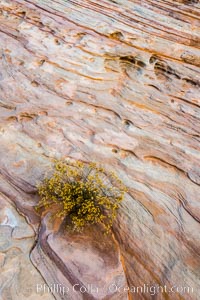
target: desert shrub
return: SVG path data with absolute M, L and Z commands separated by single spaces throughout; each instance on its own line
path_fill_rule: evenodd
M 105 232 L 109 232 L 116 214 L 119 204 L 123 199 L 126 189 L 119 178 L 112 172 L 107 172 L 100 166 L 94 163 L 84 163 L 79 161 L 75 162 L 63 161 L 56 161 L 51 175 L 45 177 L 42 183 L 38 184 L 38 192 L 40 197 L 40 201 L 36 207 L 37 211 L 40 208 L 51 209 L 52 205 L 56 204 L 56 210 L 55 215 L 66 220 L 66 224 L 73 230 L 80 231 L 86 226 L 99 223 L 99 224 L 103 225 Z

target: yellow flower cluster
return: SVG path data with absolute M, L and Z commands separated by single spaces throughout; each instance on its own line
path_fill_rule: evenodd
M 126 188 L 113 172 L 106 172 L 104 168 L 100 167 L 95 163 L 72 162 L 60 160 L 55 162 L 55 168 L 51 176 L 47 177 L 38 187 L 38 192 L 40 197 L 40 201 L 36 207 L 37 210 L 43 207 L 46 209 L 51 207 L 53 203 L 57 204 L 58 210 L 56 215 L 60 217 L 66 217 L 67 224 L 73 229 L 78 231 L 82 230 L 85 226 L 100 223 L 108 233 L 116 216 L 116 212 L 119 207 L 119 204 L 123 199 Z

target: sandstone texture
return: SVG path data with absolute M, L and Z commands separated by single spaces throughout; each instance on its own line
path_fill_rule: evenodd
M 46 283 L 30 261 L 30 252 L 33 246 L 35 234 L 33 228 L 29 225 L 27 223 L 24 217 L 20 216 L 11 202 L 6 197 L 1 195 L 0 198 L 0 239 L 0 261 L 1 275 L 0 279 L 1 293 L 1 300 L 15 300 L 22 299 L 20 300 L 31 299 L 29 300 L 38 299 L 51 300 L 55 298 L 50 293 L 46 292 L 41 294 L 37 292 L 37 284 L 39 283 L 44 285 Z
M 145 299 L 199 300 L 200 292 L 200 5 L 199 1 L 169 0 L 101 0 L 0 0 L 0 272 L 1 300 L 101 299 L 108 300 Z M 74 235 L 64 231 L 60 220 L 52 221 L 47 213 L 41 220 L 33 208 L 38 200 L 36 186 L 50 166 L 52 159 L 62 157 L 100 162 L 107 169 L 115 171 L 129 189 L 119 211 L 118 217 L 114 224 L 112 237 L 105 237 L 95 227 L 83 234 Z M 166 287 L 163 293 L 133 292 L 133 288 L 145 285 Z M 70 293 L 63 294 L 56 291 L 43 290 L 37 291 L 37 284 L 51 287 L 55 284 L 69 287 Z M 79 288 L 88 284 L 99 287 L 98 293 L 92 290 L 82 293 Z M 109 289 L 110 284 L 122 287 L 116 291 Z M 77 289 L 73 291 L 73 284 L 79 284 Z M 178 290 L 170 290 L 176 286 Z M 189 287 L 189 292 L 183 289 Z

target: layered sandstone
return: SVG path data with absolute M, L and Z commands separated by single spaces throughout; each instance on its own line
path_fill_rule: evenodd
M 200 168 L 200 28 L 200 4 L 196 1 L 117 0 L 113 1 L 67 0 L 0 0 L 0 137 L 1 203 L 1 238 L 0 253 L 2 299 L 53 299 L 178 299 L 197 300 L 199 296 L 200 276 Z M 36 185 L 43 177 L 54 157 L 66 157 L 102 163 L 108 169 L 114 170 L 129 188 L 113 228 L 114 236 L 108 239 L 93 229 L 81 236 L 72 236 L 62 230 L 58 224 L 51 224 L 47 214 L 41 222 L 33 207 L 37 202 Z M 107 287 L 113 283 L 125 287 L 149 285 L 188 287 L 193 288 L 194 292 L 185 294 L 165 292 L 156 295 L 152 293 L 110 292 Z M 72 287 L 75 282 L 85 285 L 90 282 L 106 289 L 100 293 L 74 291 L 64 296 L 58 293 L 37 293 L 35 286 L 46 282 L 49 286 L 55 282 Z M 25 282 L 29 290 L 23 294 Z

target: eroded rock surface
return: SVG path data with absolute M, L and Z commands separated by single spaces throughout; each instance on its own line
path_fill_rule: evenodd
M 35 266 L 31 263 L 29 255 L 35 240 L 35 233 L 32 227 L 28 225 L 24 217 L 20 216 L 11 202 L 4 196 L 0 195 L 0 269 L 1 273 L 0 280 L 1 291 L 0 296 L 2 300 L 23 300 L 27 299 L 31 300 L 35 299 L 42 300 L 40 299 L 51 300 L 55 298 L 50 293 L 46 292 L 41 293 L 37 292 L 37 286 L 40 284 L 44 286 L 45 282 L 42 277 L 35 268 Z
M 128 300 L 127 283 L 117 243 L 115 244 L 110 236 L 106 236 L 97 228 L 88 228 L 80 234 L 67 232 L 64 224 L 59 226 L 60 222 L 53 221 L 55 225 L 52 225 L 52 218 L 49 213 L 43 219 L 39 235 L 39 242 L 32 252 L 32 260 L 44 276 L 47 274 L 49 275 L 47 279 L 49 286 L 54 287 L 55 282 L 60 284 L 63 289 L 54 291 L 55 299 L 117 299 Z M 48 272 L 52 269 L 49 259 L 55 263 L 55 272 Z M 121 291 L 116 291 L 116 286 L 121 286 Z
M 70 157 L 87 161 L 93 160 L 104 164 L 106 168 L 113 169 L 130 189 L 121 207 L 118 219 L 114 225 L 115 238 L 120 247 L 120 255 L 125 263 L 119 264 L 119 249 L 114 250 L 118 262 L 112 265 L 112 282 L 119 271 L 123 279 L 122 284 L 127 280 L 129 286 L 158 285 L 167 287 L 167 292 L 155 294 L 151 293 L 130 293 L 123 296 L 132 299 L 185 299 L 197 300 L 200 293 L 200 186 L 200 142 L 200 5 L 198 1 L 129 1 L 125 0 L 107 1 L 22 0 L 16 1 L 0 0 L 0 57 L 0 108 L 1 144 L 0 153 L 1 175 L 1 189 L 3 196 L 13 202 L 37 232 L 39 218 L 35 213 L 33 207 L 37 200 L 35 185 L 43 176 L 50 163 L 52 157 Z M 48 228 L 44 225 L 40 241 L 36 245 L 32 255 L 35 265 L 49 284 L 58 279 L 61 283 L 72 284 L 65 273 L 71 268 L 74 276 L 87 280 L 75 271 L 83 268 L 79 250 L 81 244 L 74 243 L 73 251 L 77 250 L 77 256 L 69 255 L 69 242 L 65 236 L 52 232 L 47 238 Z M 169 289 L 173 286 L 193 288 L 193 293 L 172 293 Z M 102 278 L 108 285 L 109 271 L 103 265 Z M 48 254 L 42 246 L 42 236 L 51 249 Z M 96 256 L 91 244 L 87 249 L 97 260 L 101 257 Z M 49 253 L 58 253 L 62 263 L 58 263 L 56 257 Z M 81 293 L 71 295 L 77 299 L 84 297 Z M 111 295 L 101 295 L 106 299 L 113 299 Z M 34 244 L 34 238 L 30 237 L 30 246 Z M 27 256 L 27 266 L 33 268 Z M 31 250 L 27 244 L 26 253 Z M 76 262 L 76 266 L 72 267 L 72 262 Z M 22 246 L 27 243 L 22 239 Z M 49 292 L 46 299 L 51 299 Z M 58 294 L 56 299 L 63 299 Z

